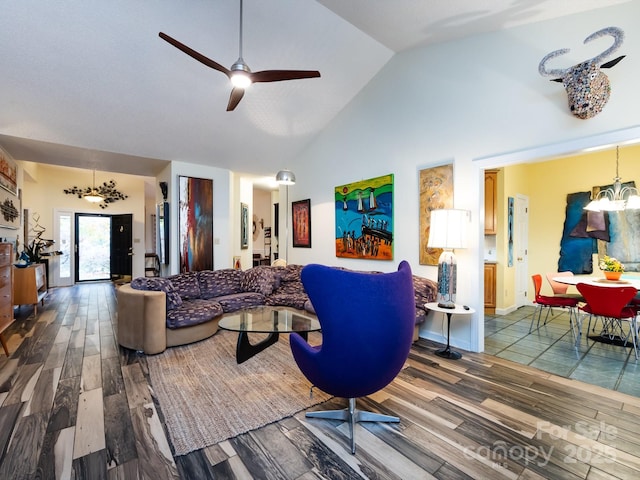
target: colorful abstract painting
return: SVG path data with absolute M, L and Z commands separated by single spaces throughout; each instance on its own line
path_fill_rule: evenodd
M 293 247 L 311 248 L 311 216 L 310 199 L 292 202 L 293 243 Z
M 213 180 L 181 176 L 179 176 L 179 241 L 180 273 L 194 271 L 209 270 L 213 269 Z
M 419 216 L 420 236 L 419 240 L 420 248 L 419 263 L 423 265 L 438 265 L 438 260 L 443 249 L 430 248 L 427 246 L 430 232 L 430 225 L 431 211 L 438 209 L 453 208 L 453 164 L 445 165 L 421 170 L 419 174 L 419 185 L 420 205 Z
M 382 260 L 393 260 L 393 174 L 392 174 L 335 187 L 335 241 L 337 257 Z

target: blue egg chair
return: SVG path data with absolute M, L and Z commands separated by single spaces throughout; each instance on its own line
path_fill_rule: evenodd
M 302 282 L 320 321 L 322 332 L 322 345 L 310 346 L 299 334 L 290 334 L 290 344 L 293 356 L 301 371 L 314 386 L 331 395 L 350 399 L 348 407 L 341 410 L 307 412 L 306 417 L 343 420 L 349 422 L 352 454 L 356 452 L 355 423 L 363 421 L 388 422 L 399 422 L 399 418 L 356 409 L 356 398 L 372 394 L 388 385 L 402 369 L 410 351 L 415 323 L 415 310 L 414 291 L 411 269 L 407 261 L 402 261 L 395 273 L 363 273 L 314 264 L 304 267 L 301 273 Z

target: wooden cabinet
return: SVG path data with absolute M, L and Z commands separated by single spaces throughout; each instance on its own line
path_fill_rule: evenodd
M 485 312 L 493 314 L 495 313 L 496 303 L 496 277 L 497 265 L 494 263 L 484 263 L 484 304 Z
M 498 170 L 487 170 L 485 173 L 484 190 L 485 188 L 485 229 L 484 233 L 487 235 L 495 235 L 497 232 L 497 182 Z
M 13 268 L 12 264 L 13 258 L 13 245 L 9 243 L 0 243 L 0 341 L 7 357 L 9 356 L 9 351 L 2 333 L 14 322 L 13 309 L 12 291 L 13 275 Z
M 14 267 L 13 298 L 14 305 L 34 304 L 34 314 L 37 315 L 37 305 L 41 302 L 44 306 L 44 299 L 47 295 L 46 280 L 46 270 L 44 264 L 35 264 L 22 268 Z

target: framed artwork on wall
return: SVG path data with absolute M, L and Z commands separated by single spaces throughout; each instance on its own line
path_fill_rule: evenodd
M 311 218 L 310 199 L 292 202 L 293 241 L 293 247 L 311 248 Z
M 16 197 L 18 192 L 17 183 L 17 164 L 9 154 L 0 147 L 0 187 L 11 193 Z
M 9 192 L 9 191 L 0 189 L 0 227 L 11 229 L 18 229 L 20 226 L 21 201 L 19 197 Z
M 244 203 L 241 203 L 241 249 L 247 249 L 249 244 L 249 220 L 248 205 Z
M 179 176 L 179 256 L 181 273 L 213 269 L 213 180 L 183 176 Z
M 438 259 L 443 250 L 438 248 L 430 248 L 427 246 L 430 232 L 430 211 L 440 209 L 453 208 L 453 164 L 449 164 L 440 166 L 424 169 L 419 172 L 419 230 L 420 234 L 419 242 L 420 248 L 419 263 L 423 265 L 438 265 Z
M 382 260 L 393 260 L 393 173 L 383 176 L 335 187 L 335 244 L 337 257 Z

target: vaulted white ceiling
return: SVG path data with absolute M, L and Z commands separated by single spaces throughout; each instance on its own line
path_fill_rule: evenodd
M 201 64 L 158 37 L 160 30 L 228 68 L 239 56 L 239 0 L 177 0 L 85 2 L 66 0 L 11 0 L 3 2 L 0 19 L 0 144 L 16 159 L 152 176 L 170 159 L 268 176 L 294 163 L 297 156 L 395 54 L 404 50 L 630 1 L 626 0 L 374 0 L 244 0 L 243 58 L 253 71 L 277 69 L 320 70 L 321 78 L 252 85 L 234 112 L 225 111 L 231 88 L 225 75 Z

